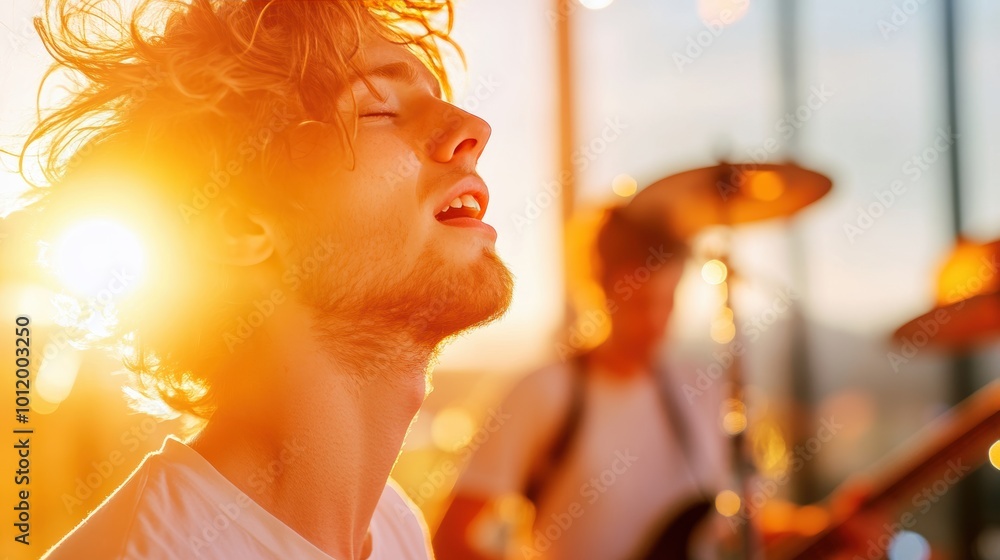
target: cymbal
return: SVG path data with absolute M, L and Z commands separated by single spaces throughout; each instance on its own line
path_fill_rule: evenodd
M 1000 336 L 1000 293 L 993 293 L 974 296 L 956 303 L 937 307 L 899 327 L 892 336 L 896 341 L 905 344 L 909 343 L 917 349 L 927 346 L 938 348 L 957 349 L 969 347 L 988 342 Z
M 685 171 L 657 181 L 639 192 L 628 205 L 626 212 L 633 218 L 642 221 L 654 221 L 676 237 L 687 238 L 707 227 L 715 225 L 733 225 L 791 216 L 826 195 L 832 187 L 832 181 L 822 174 L 791 164 L 723 163 L 719 165 Z
M 929 311 L 899 327 L 892 337 L 899 342 L 945 348 L 960 348 L 984 342 L 1000 335 L 1000 255 L 1000 240 L 984 243 L 977 243 L 961 239 L 938 271 L 936 306 Z

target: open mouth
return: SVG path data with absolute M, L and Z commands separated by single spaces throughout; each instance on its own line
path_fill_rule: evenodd
M 443 223 L 460 218 L 470 218 L 480 220 L 483 213 L 479 201 L 471 194 L 463 194 L 451 201 L 449 205 L 443 208 L 435 216 L 437 220 Z

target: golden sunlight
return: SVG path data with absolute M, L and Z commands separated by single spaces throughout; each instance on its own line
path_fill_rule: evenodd
M 51 262 L 56 275 L 66 288 L 81 296 L 111 299 L 134 290 L 143 273 L 145 264 L 145 251 L 137 236 L 130 230 L 115 222 L 99 219 L 91 219 L 74 224 L 67 229 L 55 246 Z

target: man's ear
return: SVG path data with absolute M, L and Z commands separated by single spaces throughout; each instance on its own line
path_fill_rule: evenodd
M 275 251 L 275 229 L 270 217 L 255 209 L 249 208 L 226 201 L 219 201 L 217 208 L 208 218 L 203 225 L 208 229 L 204 238 L 210 241 L 203 245 L 209 259 L 224 264 L 234 266 L 250 266 L 262 263 L 272 256 Z

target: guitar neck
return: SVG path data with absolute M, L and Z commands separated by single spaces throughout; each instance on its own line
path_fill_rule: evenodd
M 869 492 L 851 511 L 835 520 L 829 527 L 788 557 L 792 559 L 819 559 L 843 546 L 842 530 L 847 521 L 855 516 L 911 503 L 923 489 L 939 480 L 945 480 L 952 484 L 982 465 L 988 458 L 989 448 L 1000 439 L 1000 382 L 993 382 L 961 403 L 919 434 L 915 443 L 864 480 Z

